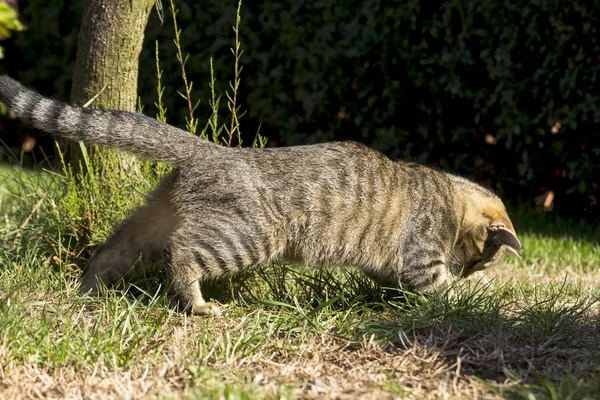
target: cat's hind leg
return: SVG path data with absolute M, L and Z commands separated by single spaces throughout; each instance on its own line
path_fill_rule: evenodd
M 174 230 L 178 222 L 177 216 L 170 199 L 174 175 L 170 175 L 164 179 L 159 186 L 149 197 L 147 203 L 135 210 L 131 216 L 123 222 L 105 242 L 99 246 L 84 269 L 79 289 L 80 293 L 97 292 L 100 284 L 112 285 L 126 273 L 148 261 L 151 256 L 164 248 L 167 240 Z
M 176 306 L 180 309 L 198 315 L 213 315 L 217 316 L 221 313 L 218 305 L 212 302 L 206 302 L 201 294 L 200 283 L 211 275 L 208 269 L 209 261 L 199 253 L 197 249 L 189 248 L 184 244 L 178 243 L 176 236 L 167 245 L 163 253 L 164 262 L 169 277 Z
M 212 208 L 197 208 L 188 214 L 188 219 L 180 224 L 169 240 L 164 253 L 166 269 L 171 280 L 172 290 L 179 308 L 201 315 L 220 313 L 216 304 L 204 301 L 200 289 L 200 283 L 210 278 L 219 279 L 262 263 L 280 253 L 283 246 L 283 239 L 277 235 L 269 235 L 267 230 L 245 220 L 232 210 Z

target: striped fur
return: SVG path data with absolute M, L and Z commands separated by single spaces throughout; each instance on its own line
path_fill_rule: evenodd
M 392 161 L 378 152 L 353 142 L 334 143 L 271 149 L 230 149 L 209 143 L 178 129 L 134 113 L 77 108 L 44 98 L 7 77 L 0 77 L 0 100 L 6 103 L 18 117 L 41 129 L 63 137 L 119 148 L 179 166 L 149 197 L 146 205 L 135 211 L 95 253 L 84 270 L 81 287 L 82 292 L 96 291 L 99 283 L 112 284 L 143 258 L 162 251 L 175 295 L 180 305 L 197 314 L 219 313 L 219 307 L 202 299 L 199 283 L 208 278 L 218 278 L 260 264 L 275 260 L 290 260 L 316 266 L 356 266 L 384 285 L 401 285 L 414 291 L 432 291 L 450 281 L 453 276 L 465 276 L 494 262 L 505 248 L 519 252 L 521 247 L 512 224 L 500 199 L 487 190 L 467 180 L 417 164 Z
M 199 153 L 218 152 L 218 145 L 205 141 L 189 133 L 140 114 L 113 110 L 97 110 L 89 108 L 74 107 L 58 101 L 47 99 L 35 92 L 26 88 L 14 80 L 6 76 L 0 76 L 0 102 L 4 103 L 21 120 L 41 130 L 66 138 L 101 145 L 119 148 L 145 157 L 175 165 L 182 165 L 191 162 Z

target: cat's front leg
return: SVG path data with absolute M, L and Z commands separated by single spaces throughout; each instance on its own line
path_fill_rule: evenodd
M 426 293 L 430 293 L 445 287 L 453 281 L 453 277 L 447 264 L 444 256 L 442 252 L 422 251 L 410 252 L 404 257 L 404 264 L 400 273 L 400 277 L 401 285 L 416 292 Z

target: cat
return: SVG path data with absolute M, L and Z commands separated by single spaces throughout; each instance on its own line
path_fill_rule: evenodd
M 451 282 L 454 277 L 467 276 L 494 263 L 505 248 L 518 254 L 521 244 L 502 201 L 490 191 L 466 179 L 418 164 L 391 160 L 379 152 L 354 142 L 336 142 L 302 146 L 258 149 L 248 148 L 229 148 L 209 142 L 182 130 L 137 113 L 76 107 L 43 97 L 6 76 L 0 78 L 0 98 L 18 118 L 42 130 L 64 138 L 122 149 L 176 167 L 148 197 L 146 204 L 133 212 L 95 252 L 85 267 L 81 278 L 80 293 L 97 292 L 99 283 L 111 285 L 134 267 L 139 259 L 162 253 L 175 300 L 181 308 L 195 314 L 220 314 L 220 307 L 202 297 L 200 282 L 208 278 L 219 278 L 253 266 L 277 260 L 289 260 L 313 266 L 355 266 L 381 284 L 399 286 L 417 292 L 431 292 Z

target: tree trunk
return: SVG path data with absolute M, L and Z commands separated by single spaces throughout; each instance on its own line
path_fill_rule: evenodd
M 155 0 L 87 0 L 84 8 L 81 27 L 78 37 L 78 44 L 71 96 L 71 103 L 79 105 L 83 105 L 97 95 L 97 97 L 89 106 L 96 108 L 136 111 L 139 58 L 148 17 Z M 77 171 L 81 158 L 81 148 L 75 144 L 70 151 L 72 167 Z M 135 166 L 132 156 L 118 153 L 118 161 L 124 171 Z

